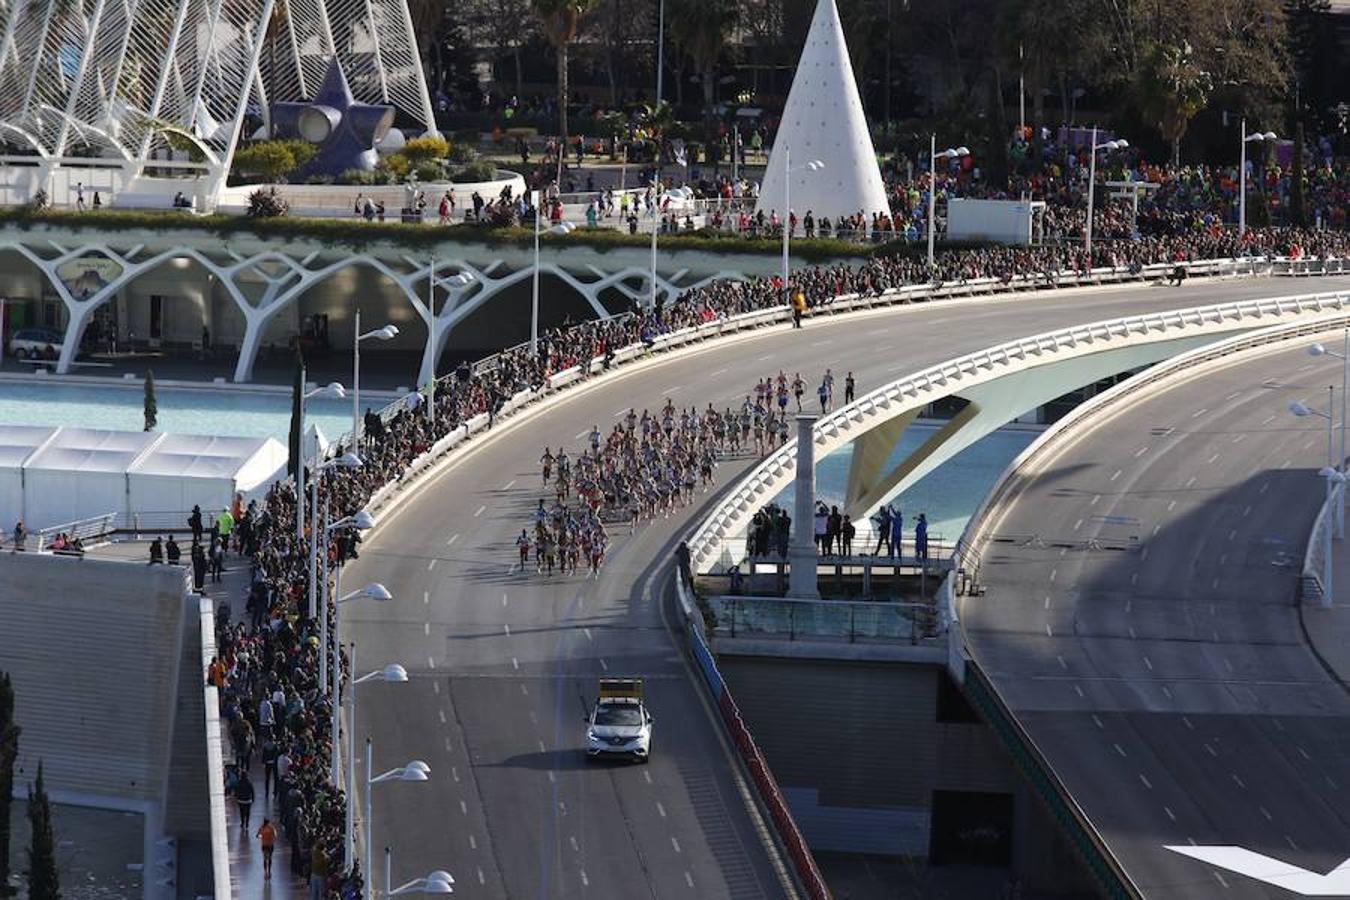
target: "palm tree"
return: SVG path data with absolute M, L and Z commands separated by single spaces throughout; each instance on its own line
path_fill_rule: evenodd
M 569 96 L 568 71 L 568 47 L 575 38 L 582 20 L 598 0 L 530 0 L 531 8 L 539 19 L 544 34 L 555 49 L 557 60 L 557 82 L 560 143 L 565 147 L 568 134 L 567 103 Z
M 712 108 L 715 101 L 716 67 L 729 35 L 735 28 L 738 18 L 737 4 L 731 0 L 679 0 L 673 4 L 673 15 L 670 20 L 672 41 L 689 56 L 702 81 L 704 100 L 704 119 L 709 131 L 707 137 L 710 141 L 714 139 L 711 128 Z

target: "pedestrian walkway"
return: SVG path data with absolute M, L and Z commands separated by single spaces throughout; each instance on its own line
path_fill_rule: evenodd
M 279 820 L 279 811 L 275 796 L 263 797 L 264 775 L 260 754 L 255 754 L 249 776 L 256 793 L 248 829 L 242 828 L 237 803 L 227 797 L 227 830 L 232 897 L 241 900 L 256 898 L 284 900 L 309 896 L 304 880 L 292 875 L 291 852 Z M 217 610 L 228 602 L 232 622 L 244 616 L 250 572 L 248 561 L 231 552 L 226 558 L 226 566 L 221 582 L 215 583 L 208 578 L 204 593 L 213 600 Z M 87 555 L 132 560 L 149 560 L 149 541 L 126 541 L 102 545 L 89 550 Z M 262 855 L 256 833 L 264 817 L 271 818 L 278 829 L 272 879 L 264 879 Z M 227 741 L 226 754 L 231 753 Z

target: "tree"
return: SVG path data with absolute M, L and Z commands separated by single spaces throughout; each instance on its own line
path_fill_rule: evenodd
M 596 0 L 530 0 L 532 9 L 539 20 L 543 33 L 555 50 L 557 66 L 557 87 L 560 143 L 565 146 L 568 135 L 567 107 L 570 94 L 568 78 L 568 56 L 569 46 L 576 36 L 583 19 L 595 4 Z
M 40 761 L 35 786 L 30 785 L 28 795 L 28 815 L 31 833 L 31 839 L 28 855 L 27 887 L 29 900 L 60 900 L 59 880 L 55 856 L 55 847 L 50 802 L 45 789 L 43 767 Z
M 1171 146 L 1173 165 L 1180 164 L 1180 143 L 1192 118 L 1206 106 L 1214 86 L 1214 79 L 1188 41 L 1177 44 L 1155 44 L 1149 49 L 1139 70 L 1135 88 L 1140 111 Z
M 703 90 L 704 123 L 711 123 L 717 77 L 717 64 L 729 36 L 736 26 L 738 18 L 737 6 L 734 0 L 672 0 L 669 21 L 672 42 L 688 56 L 699 75 Z M 708 140 L 716 138 L 709 127 Z
M 303 414 L 302 410 L 305 376 L 305 368 L 302 354 L 297 346 L 293 384 L 292 405 L 288 444 L 288 475 L 297 481 L 302 462 L 302 435 L 301 431 Z M 303 497 L 299 500 L 303 504 Z
M 9 857 L 11 840 L 10 809 L 13 793 L 13 777 L 18 749 L 18 741 L 21 730 L 14 720 L 14 696 L 11 678 L 8 673 L 0 673 L 0 897 L 10 894 L 9 881 Z
M 153 370 L 147 370 L 144 386 L 143 410 L 144 416 L 144 432 L 153 431 L 157 425 L 157 403 Z

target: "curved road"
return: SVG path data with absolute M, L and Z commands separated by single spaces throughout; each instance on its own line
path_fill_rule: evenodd
M 723 741 L 715 715 L 686 665 L 683 647 L 666 625 L 665 572 L 673 547 L 698 512 L 690 510 L 615 538 L 601 578 L 549 578 L 509 571 L 516 557 L 513 543 L 540 494 L 537 460 L 544 446 L 577 448 L 594 422 L 606 431 L 629 406 L 735 404 L 764 376 L 782 369 L 817 380 L 826 366 L 856 372 L 860 394 L 903 373 L 1013 337 L 1127 314 L 1348 287 L 1343 279 L 1197 282 L 1180 289 L 1144 286 L 904 307 L 812 320 L 799 333 L 781 325 L 664 358 L 599 386 L 567 393 L 550 405 L 505 422 L 487 439 L 423 484 L 372 537 L 344 577 L 348 586 L 382 580 L 396 599 L 375 609 L 354 604 L 344 611 L 346 635 L 357 642 L 360 671 L 395 660 L 408 666 L 410 684 L 359 686 L 358 739 L 374 735 L 377 772 L 417 757 L 433 767 L 431 783 L 380 785 L 375 794 L 376 848 L 394 847 L 395 885 L 435 867 L 452 870 L 467 895 L 492 898 L 633 897 L 748 898 L 788 896 L 781 859 L 767 848 L 763 825 Z M 587 766 L 579 751 L 583 713 L 604 674 L 644 676 L 656 721 L 651 764 L 644 767 Z M 737 479 L 751 464 L 740 460 L 719 467 L 720 486 Z M 384 863 L 376 859 L 376 883 L 383 885 Z
M 1164 849 L 1164 845 L 1236 845 L 1322 874 L 1350 857 L 1350 697 L 1309 649 L 1298 612 L 1297 589 L 1304 548 L 1325 487 L 1315 472 L 1326 460 L 1325 420 L 1294 418 L 1286 409 L 1294 399 L 1325 407 L 1326 385 L 1340 381 L 1339 362 L 1308 359 L 1305 338 L 1274 354 L 1245 354 L 1221 369 L 1181 378 L 1079 431 L 1056 456 L 1038 466 L 994 523 L 982 570 L 988 594 L 963 601 L 970 650 L 1147 899 L 1289 897 L 1294 894 Z

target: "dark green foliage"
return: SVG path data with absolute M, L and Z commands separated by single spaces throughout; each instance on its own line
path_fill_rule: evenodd
M 28 814 L 31 831 L 31 841 L 28 853 L 27 887 L 29 900 L 60 900 L 59 880 L 55 856 L 55 847 L 50 802 L 45 789 L 42 763 L 39 763 L 36 785 L 30 787 L 28 797 Z

